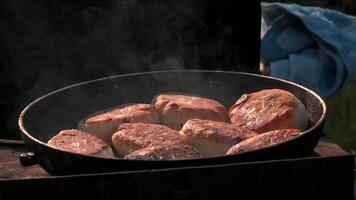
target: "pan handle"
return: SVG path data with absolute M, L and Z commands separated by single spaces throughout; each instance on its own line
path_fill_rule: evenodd
M 20 164 L 23 166 L 31 166 L 37 164 L 38 164 L 38 160 L 36 155 L 32 152 L 28 152 L 26 153 L 22 153 L 20 156 Z
M 3 147 L 8 147 L 21 148 L 25 148 L 25 146 L 24 141 L 20 140 L 3 139 L 0 139 L 0 146 Z
M 39 163 L 36 155 L 32 152 L 26 152 L 28 153 L 24 153 L 20 154 L 20 156 L 19 160 L 21 165 L 24 166 L 31 166 Z M 4 139 L 0 139 L 0 147 L 4 147 L 19 148 L 25 148 L 25 144 L 24 141 L 20 140 L 14 140 Z

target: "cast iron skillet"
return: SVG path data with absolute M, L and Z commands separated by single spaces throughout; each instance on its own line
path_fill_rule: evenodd
M 22 137 L 28 149 L 36 155 L 38 163 L 47 171 L 54 175 L 59 175 L 121 171 L 185 167 L 190 166 L 225 164 L 230 163 L 284 158 L 301 156 L 311 153 L 321 136 L 323 123 L 326 113 L 326 106 L 322 99 L 312 91 L 306 88 L 290 82 L 270 77 L 246 73 L 213 71 L 187 70 L 175 70 L 173 71 L 162 71 L 131 74 L 113 76 L 77 84 L 60 89 L 43 96 L 28 105 L 20 114 L 19 123 Z M 94 112 L 122 104 L 133 103 L 149 103 L 155 95 L 165 92 L 176 92 L 191 93 L 212 98 L 220 102 L 228 108 L 243 94 L 268 88 L 278 88 L 290 91 L 300 99 L 306 107 L 309 115 L 309 128 L 300 136 L 287 142 L 266 148 L 251 152 L 228 156 L 213 157 L 198 159 L 163 161 L 147 161 L 116 159 L 111 159 L 84 155 L 57 150 L 46 145 L 47 141 L 61 130 L 75 128 L 78 122 L 84 117 Z

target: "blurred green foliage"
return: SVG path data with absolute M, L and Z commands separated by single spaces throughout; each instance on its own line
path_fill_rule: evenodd
M 339 94 L 332 97 L 327 100 L 328 111 L 327 120 L 325 126 L 325 131 L 329 137 L 333 139 L 346 150 L 356 150 L 356 100 L 355 102 L 356 96 L 356 81 L 354 81 L 353 84 L 344 91 Z
M 328 137 L 332 139 L 343 148 L 348 151 L 356 150 L 356 79 L 349 87 L 337 94 L 327 99 L 328 112 L 324 130 Z M 352 15 L 356 16 L 356 0 L 282 0 L 277 2 L 287 3 L 294 3 L 306 6 L 316 6 L 336 10 Z M 276 2 L 268 0 L 264 2 Z

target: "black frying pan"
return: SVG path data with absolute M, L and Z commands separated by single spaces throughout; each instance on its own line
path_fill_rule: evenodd
M 51 174 L 56 175 L 134 170 L 155 169 L 177 167 L 224 164 L 228 163 L 274 159 L 302 156 L 311 153 L 319 140 L 322 132 L 322 126 L 326 113 L 326 106 L 322 99 L 312 91 L 306 88 L 290 82 L 270 77 L 245 73 L 213 71 L 186 70 L 138 73 L 114 76 L 76 84 L 50 93 L 41 97 L 30 104 L 22 111 L 19 120 L 20 129 L 27 148 L 34 152 L 40 165 Z M 251 152 L 228 156 L 213 157 L 198 159 L 162 161 L 148 161 L 116 159 L 111 159 L 84 155 L 62 151 L 46 145 L 47 141 L 61 130 L 75 127 L 82 118 L 97 111 L 122 104 L 133 103 L 149 103 L 155 95 L 165 92 L 176 92 L 191 93 L 212 98 L 222 103 L 228 109 L 243 94 L 269 88 L 278 88 L 288 90 L 298 97 L 306 106 L 309 116 L 309 128 L 300 136 L 287 142 Z

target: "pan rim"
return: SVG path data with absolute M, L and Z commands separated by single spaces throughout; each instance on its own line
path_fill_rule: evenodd
M 36 104 L 47 97 L 65 90 L 81 86 L 82 85 L 123 77 L 138 76 L 153 74 L 176 73 L 219 73 L 232 74 L 252 76 L 262 78 L 269 79 L 286 83 L 294 86 L 306 91 L 311 94 L 318 99 L 322 106 L 323 111 L 321 116 L 315 124 L 302 132 L 298 136 L 284 142 L 282 144 L 288 143 L 301 137 L 302 135 L 307 134 L 313 130 L 321 125 L 324 121 L 326 117 L 327 109 L 325 101 L 318 94 L 312 90 L 296 83 L 286 80 L 269 76 L 245 72 L 232 71 L 214 70 L 183 69 L 178 70 L 165 70 L 142 72 L 132 73 L 115 75 L 103 77 L 91 80 L 81 82 L 69 85 L 52 91 L 39 97 L 27 105 L 21 112 L 18 119 L 18 125 L 22 133 L 27 137 L 33 141 L 52 150 L 60 151 L 78 156 L 82 156 L 86 157 L 97 158 L 108 160 L 122 160 L 136 162 L 176 162 L 196 160 L 201 160 L 214 159 L 224 157 L 228 157 L 241 155 L 245 155 L 251 153 L 256 153 L 263 150 L 272 148 L 280 144 L 275 144 L 251 151 L 230 155 L 213 156 L 209 157 L 197 158 L 186 159 L 164 160 L 131 160 L 120 158 L 110 158 L 83 154 L 61 150 L 50 146 L 36 138 L 29 133 L 25 127 L 24 122 L 24 118 L 27 111 Z

